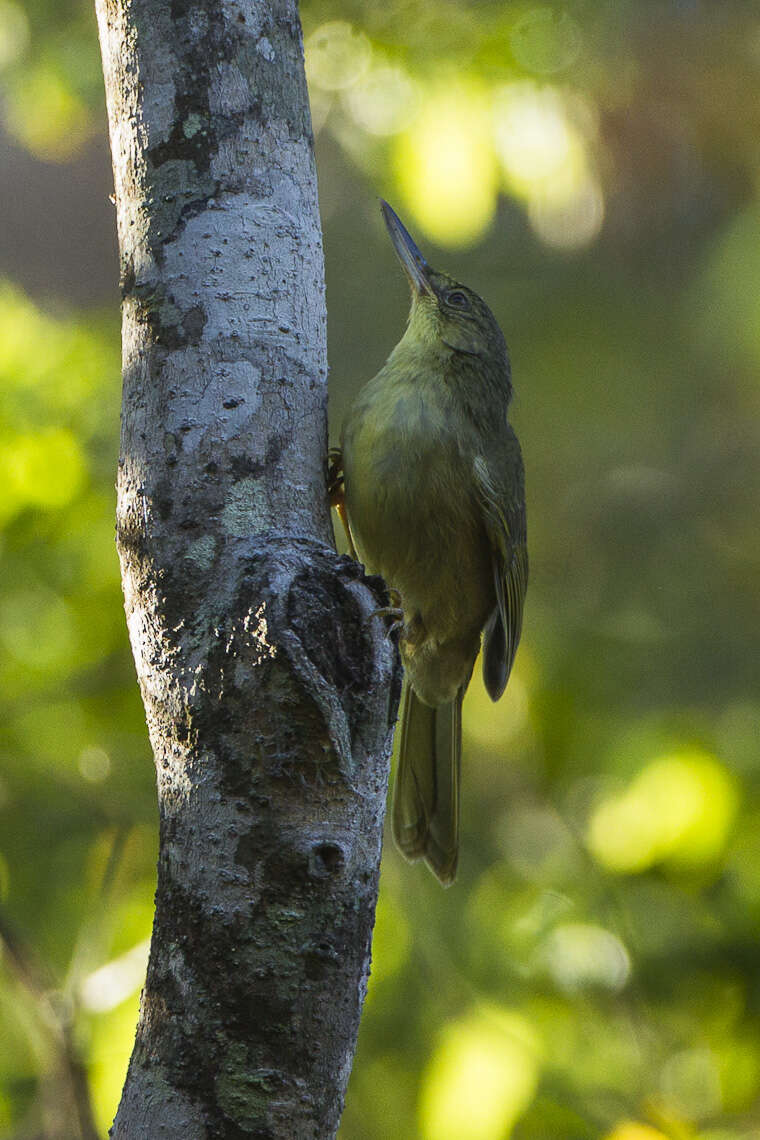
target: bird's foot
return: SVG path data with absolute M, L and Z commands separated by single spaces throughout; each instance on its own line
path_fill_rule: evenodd
M 387 622 L 386 636 L 389 637 L 403 630 L 405 625 L 405 617 L 400 593 L 393 589 L 389 589 L 389 605 L 378 608 L 370 614 L 370 619 L 379 617 Z

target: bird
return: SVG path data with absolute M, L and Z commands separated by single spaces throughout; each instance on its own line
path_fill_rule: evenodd
M 391 826 L 397 847 L 410 862 L 423 859 L 445 887 L 455 880 L 459 852 L 462 733 L 462 702 L 482 645 L 483 684 L 494 702 L 505 690 L 521 635 L 528 571 L 524 466 L 519 442 L 508 418 L 512 389 L 510 359 L 503 334 L 487 303 L 470 288 L 430 266 L 394 210 L 381 199 L 385 227 L 411 287 L 411 306 L 406 330 L 380 371 L 359 390 L 343 422 L 340 449 L 334 454 L 333 503 L 338 506 L 353 551 L 369 572 L 382 575 L 397 605 L 382 610 L 395 618 L 405 678 Z

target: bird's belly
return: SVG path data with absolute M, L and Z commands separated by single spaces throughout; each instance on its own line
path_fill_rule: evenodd
M 436 438 L 434 447 L 410 442 L 403 448 L 394 439 L 387 448 L 375 446 L 369 470 L 346 473 L 346 503 L 359 554 L 370 570 L 382 574 L 388 584 L 400 593 L 407 620 L 419 615 L 429 636 L 438 643 L 479 633 L 495 601 L 489 546 L 473 491 L 472 476 L 458 450 Z

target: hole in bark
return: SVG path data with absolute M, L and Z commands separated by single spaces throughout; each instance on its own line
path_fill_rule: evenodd
M 342 869 L 345 861 L 344 853 L 338 845 L 329 843 L 322 843 L 317 845 L 312 849 L 313 861 L 313 873 L 320 876 L 325 875 L 334 875 Z

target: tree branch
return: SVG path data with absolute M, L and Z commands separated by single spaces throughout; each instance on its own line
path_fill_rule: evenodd
M 391 737 L 398 697 L 398 663 L 379 622 L 369 620 L 384 589 L 333 549 L 325 484 L 326 366 L 323 266 L 311 134 L 296 3 L 253 0 L 96 0 L 108 101 L 122 267 L 124 388 L 117 527 L 127 618 L 158 774 L 160 847 L 154 931 L 135 1047 L 113 1137 L 329 1138 L 337 1129 L 368 971 Z

